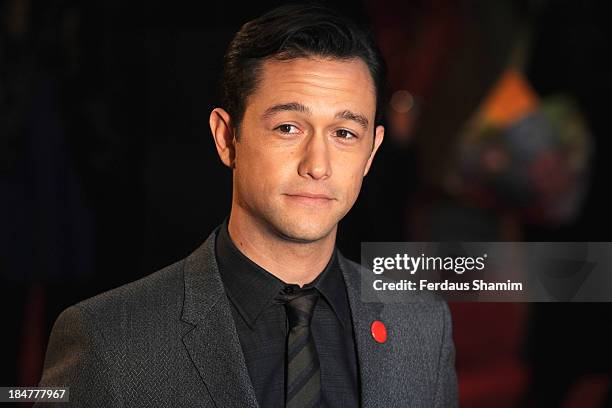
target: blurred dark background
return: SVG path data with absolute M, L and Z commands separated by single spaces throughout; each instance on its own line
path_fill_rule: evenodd
M 88 297 L 139 278 L 190 254 L 230 212 L 231 174 L 218 160 L 208 126 L 209 113 L 219 100 L 217 88 L 223 54 L 234 33 L 243 23 L 282 2 L 264 1 L 244 5 L 200 2 L 136 1 L 0 0 L 0 302 L 4 332 L 0 363 L 0 385 L 37 385 L 51 326 L 62 309 Z M 610 241 L 609 148 L 610 64 L 606 58 L 611 33 L 603 2 L 545 1 L 386 0 L 357 2 L 327 2 L 360 23 L 370 25 L 389 65 L 387 136 L 355 207 L 341 223 L 338 246 L 347 257 L 359 260 L 361 241 Z M 566 304 L 454 303 L 452 307 L 462 407 L 558 406 L 571 407 L 612 406 L 611 308 L 609 304 Z

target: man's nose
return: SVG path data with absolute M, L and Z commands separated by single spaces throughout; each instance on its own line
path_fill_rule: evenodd
M 317 134 L 310 137 L 304 148 L 302 160 L 300 162 L 298 172 L 302 177 L 309 177 L 316 180 L 329 178 L 331 175 L 331 166 L 328 142 L 322 135 Z

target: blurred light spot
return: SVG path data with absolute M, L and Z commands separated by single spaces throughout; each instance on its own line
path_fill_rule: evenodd
M 410 111 L 414 105 L 414 99 L 412 95 L 408 91 L 404 90 L 399 90 L 394 92 L 392 96 L 390 101 L 390 105 L 393 110 L 398 113 L 406 113 Z

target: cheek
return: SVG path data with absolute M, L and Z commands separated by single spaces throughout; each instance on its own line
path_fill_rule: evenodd
M 250 147 L 243 144 L 243 145 L 237 148 L 236 157 L 236 163 L 234 179 L 237 184 L 238 189 L 242 197 L 250 201 L 256 198 L 256 192 L 262 188 L 258 185 L 260 177 L 258 173 L 260 169 L 258 168 L 256 154 Z
M 338 181 L 339 185 L 343 189 L 347 205 L 353 205 L 359 194 L 363 179 L 363 165 L 359 164 L 355 166 L 355 163 L 348 163 L 347 165 L 339 169 L 339 173 L 342 175 Z
M 281 187 L 290 170 L 291 162 L 287 154 L 276 154 L 273 150 L 248 146 L 246 146 L 238 152 L 237 169 L 243 188 L 249 191 L 251 195 L 268 198 Z
M 353 178 L 352 183 L 352 203 L 354 204 L 360 192 L 363 180 L 360 173 L 359 175 L 355 175 Z

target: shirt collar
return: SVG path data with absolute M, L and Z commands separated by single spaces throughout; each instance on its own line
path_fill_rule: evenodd
M 226 218 L 217 235 L 216 244 L 216 255 L 223 284 L 230 299 L 251 329 L 262 312 L 269 304 L 273 303 L 276 296 L 285 286 L 290 286 L 249 259 L 235 246 L 228 232 L 228 219 Z M 337 251 L 335 247 L 331 258 L 324 270 L 314 280 L 303 287 L 315 287 L 323 296 L 334 312 L 344 328 L 350 327 L 350 313 L 344 280 L 338 262 Z

